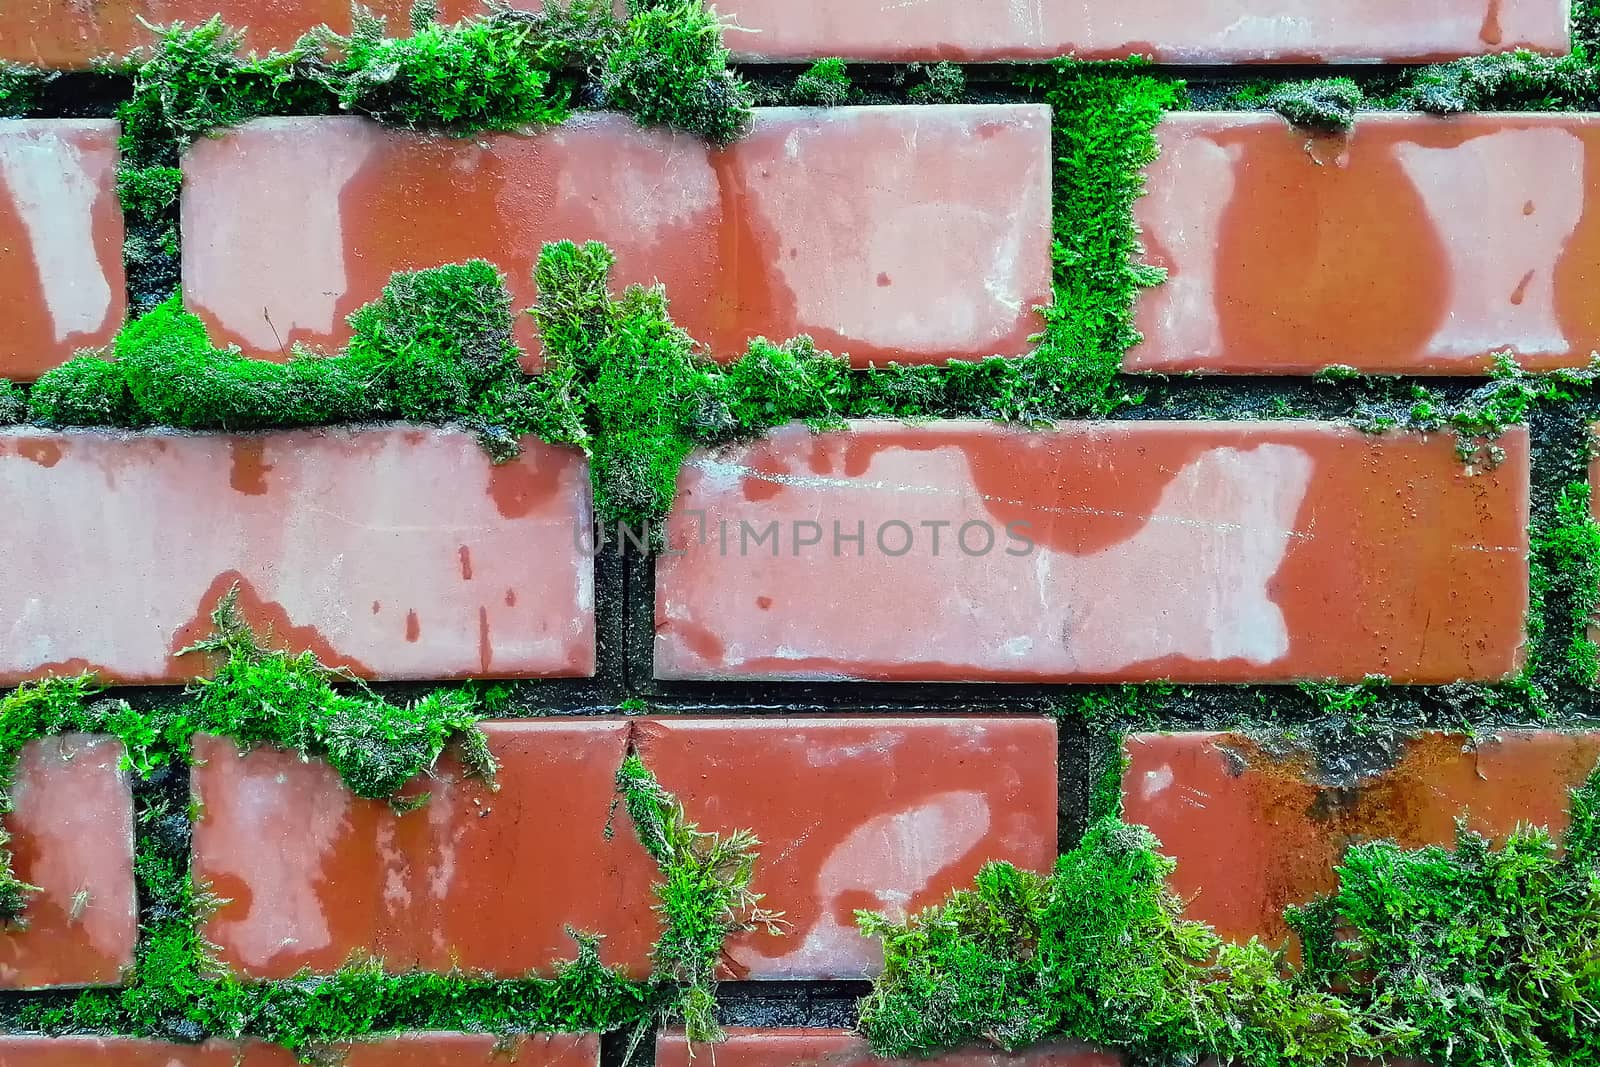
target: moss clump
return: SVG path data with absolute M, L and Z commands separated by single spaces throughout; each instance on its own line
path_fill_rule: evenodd
M 500 12 L 452 26 L 439 25 L 431 8 L 419 3 L 413 10 L 411 37 L 388 39 L 385 19 L 359 10 L 350 37 L 327 36 L 336 56 L 318 76 L 336 95 L 342 108 L 405 127 L 438 127 L 468 131 L 513 129 L 524 125 L 560 123 L 568 116 L 572 85 L 557 77 L 569 54 L 564 42 L 537 37 L 534 24 Z
M 630 113 L 643 125 L 664 125 L 699 133 L 714 144 L 729 144 L 745 131 L 752 115 L 753 99 L 748 85 L 728 67 L 729 53 L 723 42 L 723 23 L 699 0 L 628 0 L 629 17 L 619 33 L 616 47 L 606 56 L 600 74 L 600 85 L 606 104 Z
M 1165 272 L 1137 263 L 1142 252 L 1133 215 L 1134 202 L 1143 194 L 1143 169 L 1157 157 L 1155 130 L 1163 112 L 1182 103 L 1183 85 L 1148 73 L 1142 61 L 1092 65 L 1061 59 L 1046 69 L 1029 73 L 1022 84 L 1041 93 L 1053 111 L 1054 304 L 1046 310 L 1041 350 L 1074 370 L 1061 383 L 1062 389 L 1077 398 L 1083 413 L 1107 414 L 1140 398 L 1121 389 L 1117 377 L 1124 353 L 1139 340 L 1131 312 L 1138 290 L 1160 283 Z
M 1582 481 L 1565 485 L 1556 499 L 1554 513 L 1549 521 L 1535 524 L 1531 532 L 1529 670 L 1547 669 L 1556 681 L 1592 689 L 1600 678 L 1600 651 L 1590 633 L 1600 607 L 1600 528 L 1591 511 L 1591 487 Z
M 719 1041 L 723 1035 L 715 1017 L 716 974 L 728 936 L 760 928 L 777 933 L 779 916 L 760 908 L 761 896 L 750 889 L 758 842 L 747 830 L 723 836 L 700 831 L 687 817 L 682 805 L 659 785 L 637 753 L 630 753 L 617 773 L 617 788 L 642 845 L 659 866 L 664 880 L 657 886 L 658 908 L 663 920 L 663 932 L 652 953 L 656 980 L 677 983 L 681 991 L 672 1013 L 682 1018 L 689 1041 Z
M 1193 1062 L 1207 1054 L 1259 1064 L 1332 1062 L 1376 1048 L 1349 1004 L 1333 994 L 1302 989 L 1285 977 L 1282 957 L 1257 942 L 1226 946 L 1205 925 L 1181 918 L 1181 904 L 1165 886 L 1173 864 L 1159 855 L 1149 832 L 1106 817 L 1094 823 L 1080 846 L 1061 858 L 1051 875 L 1035 875 L 1002 863 L 986 866 L 975 885 L 903 924 L 861 913 L 863 931 L 884 941 L 886 968 L 861 1007 L 861 1029 L 879 1054 L 898 1056 L 980 1042 L 1011 1050 L 1056 1036 L 1069 1036 L 1157 1062 Z
M 1207 1057 L 1248 1065 L 1334 1065 L 1356 1057 L 1401 1057 L 1450 1067 L 1499 1063 L 1580 1067 L 1600 1057 L 1600 1032 L 1592 1024 L 1600 1004 L 1600 776 L 1600 769 L 1574 794 L 1563 856 L 1545 831 L 1521 828 L 1500 849 L 1462 829 L 1455 850 L 1432 847 L 1409 852 L 1385 841 L 1357 844 L 1339 867 L 1340 889 L 1330 898 L 1293 911 L 1291 919 L 1305 940 L 1305 966 L 1297 968 L 1258 941 L 1225 945 L 1204 925 L 1187 920 L 1165 883 L 1173 868 L 1148 832 L 1104 816 L 1048 876 L 992 863 L 967 890 L 902 924 L 863 912 L 862 928 L 885 941 L 886 969 L 862 1005 L 861 1029 L 881 1054 L 899 1056 L 982 1042 L 1010 1050 L 1058 1036 L 1087 1040 L 1150 1062 L 1194 1062 Z
M 852 92 L 852 85 L 845 62 L 838 58 L 826 58 L 817 61 L 807 70 L 797 77 L 792 92 L 792 99 L 798 104 L 821 107 L 836 107 L 848 103 Z
M 1340 132 L 1348 130 L 1354 123 L 1356 112 L 1364 103 L 1364 94 L 1354 81 L 1346 77 L 1336 77 L 1279 85 L 1267 95 L 1264 102 L 1293 125 L 1317 131 Z
M 913 104 L 951 104 L 960 102 L 966 92 L 966 75 L 960 66 L 952 62 L 944 61 L 928 65 L 913 63 L 907 69 L 907 73 L 914 81 L 908 92 L 908 97 Z
M 1592 109 L 1600 104 L 1600 72 L 1585 53 L 1556 57 L 1518 51 L 1459 60 L 1422 69 L 1400 96 L 1398 102 L 1424 112 L 1446 115 L 1485 110 L 1512 110 L 1539 111 Z
M 27 421 L 29 414 L 27 397 L 23 390 L 14 383 L 6 379 L 0 379 L 0 426 L 11 425 Z
M 23 117 L 33 110 L 43 89 L 57 75 L 40 69 L 0 59 L 0 119 Z

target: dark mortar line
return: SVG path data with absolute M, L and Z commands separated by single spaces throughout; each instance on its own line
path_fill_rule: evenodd
M 754 1028 L 853 1029 L 857 1021 L 857 1004 L 871 989 L 870 981 L 831 980 L 827 981 L 736 981 L 720 983 L 718 990 L 718 1020 L 722 1025 Z

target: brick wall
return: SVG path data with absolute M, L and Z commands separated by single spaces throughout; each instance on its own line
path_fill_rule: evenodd
M 1190 103 L 1163 116 L 1135 216 L 1138 261 L 1167 275 L 1138 297 L 1119 390 L 1147 394 L 1112 417 L 1020 426 L 950 403 L 915 418 L 778 419 L 768 433 L 688 448 L 657 549 L 595 522 L 597 453 L 527 435 L 509 462 L 491 460 L 468 425 L 359 424 L 201 433 L 0 418 L 0 685 L 93 673 L 126 707 L 35 737 L 38 709 L 14 698 L 0 736 L 17 741 L 4 821 L 16 877 L 33 888 L 22 921 L 0 929 L 0 1067 L 286 1065 L 295 1058 L 237 1015 L 197 1021 L 177 1002 L 141 1007 L 159 975 L 162 930 L 193 930 L 231 990 L 344 1012 L 344 1031 L 297 1049 L 362 1067 L 685 1064 L 692 1050 L 668 1017 L 552 1014 L 540 997 L 590 951 L 624 983 L 659 977 L 659 862 L 616 794 L 617 769 L 635 754 L 700 830 L 760 839 L 752 886 L 782 922 L 733 933 L 716 962 L 731 1067 L 873 1063 L 854 1013 L 885 958 L 855 927 L 858 909 L 901 920 L 965 887 L 993 860 L 1042 873 L 1108 810 L 1152 829 L 1177 864 L 1170 888 L 1223 937 L 1303 950 L 1283 911 L 1336 889 L 1340 859 L 1358 842 L 1451 845 L 1461 823 L 1500 842 L 1527 822 L 1565 830 L 1570 797 L 1600 761 L 1592 688 L 1580 665 L 1590 608 L 1569 538 L 1587 537 L 1580 500 L 1599 411 L 1583 377 L 1600 342 L 1599 130 L 1591 113 L 1361 114 L 1351 132 L 1299 129 L 1237 94 L 1240 77 L 1286 81 L 1279 64 L 1398 78 L 1403 64 L 1570 49 L 1573 14 L 1565 0 L 1125 0 L 1074 4 L 725 0 L 727 45 L 763 95 L 745 136 L 726 147 L 598 109 L 549 128 L 478 132 L 402 129 L 353 114 L 264 114 L 187 146 L 174 222 L 183 300 L 220 344 L 274 364 L 349 342 L 351 312 L 379 297 L 392 275 L 482 257 L 503 271 L 517 309 L 542 299 L 532 271 L 546 242 L 602 240 L 618 255 L 614 285 L 664 283 L 675 321 L 726 367 L 757 337 L 809 336 L 860 373 L 1034 353 L 1052 298 L 1117 286 L 1062 251 L 1070 206 L 1097 193 L 1061 181 L 1077 152 L 1023 61 L 1150 55 L 1161 78 L 1192 74 Z M 116 0 L 85 6 L 11 0 L 0 13 L 0 59 L 59 73 L 25 117 L 0 122 L 0 378 L 28 385 L 81 350 L 111 345 L 152 276 L 118 200 L 118 103 L 133 90 L 127 73 L 91 73 L 93 61 L 149 42 L 141 25 L 222 15 L 259 48 L 286 48 L 310 26 L 351 27 L 344 5 L 320 0 Z M 341 777 L 337 709 L 319 756 L 201 729 L 130 739 L 127 722 L 176 723 L 223 657 L 196 651 L 230 590 L 244 622 L 271 648 L 315 656 L 344 691 L 405 708 L 438 685 L 475 707 L 499 774 L 486 782 L 454 745 L 396 797 L 358 797 Z M 976 1047 L 941 1056 L 950 1067 L 1125 1062 L 1068 1034 L 1013 1055 Z M 850 59 L 858 107 L 792 107 L 793 63 Z M 352 986 L 317 984 L 354 962 L 412 983 L 363 1016 Z M 935 60 L 963 65 L 962 100 L 921 103 L 913 87 Z M 175 920 L 164 862 L 189 871 L 203 900 Z M 1556 387 L 1486 377 L 1507 352 L 1526 370 L 1570 372 Z M 547 367 L 531 316 L 512 332 L 530 375 Z M 1529 407 L 1501 426 L 1484 400 Z

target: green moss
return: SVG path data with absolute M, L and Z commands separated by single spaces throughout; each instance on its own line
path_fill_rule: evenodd
M 1349 1004 L 1334 994 L 1300 988 L 1284 976 L 1283 958 L 1259 943 L 1223 945 L 1206 925 L 1183 919 L 1180 903 L 1165 886 L 1173 864 L 1159 855 L 1149 832 L 1103 817 L 1049 875 L 1035 875 L 1004 864 L 990 864 L 973 887 L 903 924 L 862 912 L 863 930 L 884 941 L 886 968 L 861 1006 L 861 1029 L 878 1053 L 897 1056 L 981 1042 L 1012 1050 L 1063 1034 L 1157 1062 L 1192 1062 L 1205 1053 L 1256 1064 L 1335 1062 L 1376 1048 Z
M 699 0 L 628 0 L 629 15 L 614 49 L 606 56 L 600 74 L 600 86 L 607 105 L 630 113 L 643 125 L 666 125 L 700 134 L 715 144 L 730 143 L 746 130 L 752 115 L 752 94 L 747 84 L 728 67 L 729 53 L 723 42 L 723 26 L 716 14 Z
M 1486 110 L 1515 111 L 1588 110 L 1600 105 L 1600 73 L 1585 54 L 1555 57 L 1519 51 L 1459 60 L 1423 69 L 1397 99 L 1398 103 L 1425 112 L 1444 115 Z
M 922 1054 L 975 1042 L 1012 1050 L 1052 1038 L 1082 1039 L 1152 1062 L 1194 1062 L 1207 1056 L 1248 1065 L 1335 1065 L 1354 1057 L 1412 1058 L 1446 1067 L 1500 1063 L 1577 1067 L 1597 1062 L 1600 1034 L 1592 1024 L 1600 1001 L 1600 776 L 1599 769 L 1573 798 L 1564 856 L 1546 832 L 1522 827 L 1500 848 L 1463 829 L 1454 850 L 1432 847 L 1408 852 L 1384 841 L 1353 845 L 1339 869 L 1339 890 L 1328 899 L 1292 910 L 1292 923 L 1307 941 L 1300 968 L 1259 942 L 1223 944 L 1207 926 L 1182 918 L 1182 905 L 1165 886 L 1173 868 L 1149 832 L 1104 816 L 1048 876 L 991 863 L 969 889 L 901 924 L 863 912 L 862 928 L 885 942 L 886 968 L 862 1006 L 862 1033 L 884 1055 Z
M 0 119 L 24 117 L 33 110 L 43 89 L 56 75 L 51 72 L 9 61 L 0 60 Z
M 29 413 L 27 396 L 19 386 L 7 379 L 0 378 L 0 426 L 11 425 L 28 421 Z
M 1556 499 L 1554 514 L 1548 522 L 1536 523 L 1531 531 L 1529 672 L 1537 672 L 1544 667 L 1556 681 L 1592 689 L 1600 678 L 1600 650 L 1589 633 L 1600 607 L 1600 526 L 1591 513 L 1591 487 L 1582 481 L 1565 485 Z
M 1095 65 L 1062 60 L 1024 76 L 1023 86 L 1041 93 L 1053 113 L 1054 304 L 1046 310 L 1041 350 L 1074 370 L 1060 385 L 1084 414 L 1106 414 L 1139 399 L 1117 385 L 1123 354 L 1140 339 L 1131 319 L 1136 293 L 1163 280 L 1163 271 L 1139 264 L 1141 249 L 1132 206 L 1143 193 L 1143 169 L 1157 157 L 1155 129 L 1164 110 L 1177 106 L 1183 99 L 1183 84 L 1150 74 L 1141 61 Z
M 1264 99 L 1265 105 L 1275 110 L 1293 125 L 1313 130 L 1342 133 L 1354 123 L 1356 111 L 1364 104 L 1364 94 L 1354 81 L 1345 76 L 1282 84 L 1273 89 Z
M 962 68 L 953 62 L 944 61 L 927 65 L 915 63 L 909 65 L 906 72 L 915 80 L 907 92 L 910 102 L 918 104 L 952 104 L 960 102 L 966 93 L 966 75 Z
M 700 831 L 688 818 L 681 803 L 662 789 L 637 753 L 630 752 L 617 774 L 617 787 L 643 847 L 659 866 L 663 877 L 656 890 L 664 930 L 653 951 L 656 980 L 676 983 L 680 990 L 672 1014 L 682 1018 L 689 1041 L 719 1041 L 723 1034 L 715 1018 L 716 973 L 729 935 L 760 928 L 778 932 L 779 916 L 760 908 L 761 896 L 750 889 L 758 842 L 747 830 L 723 836 Z
M 792 99 L 799 104 L 822 107 L 842 106 L 850 101 L 852 85 L 845 62 L 838 58 L 825 58 L 818 61 L 796 78 L 792 92 Z
M 568 115 L 572 87 L 558 76 L 570 55 L 564 41 L 540 38 L 535 31 L 537 24 L 503 11 L 452 26 L 438 25 L 430 9 L 420 3 L 414 10 L 410 38 L 388 39 L 385 19 L 359 11 L 350 37 L 330 37 L 336 57 L 319 76 L 337 96 L 341 107 L 394 125 L 468 131 L 499 130 L 562 122 Z

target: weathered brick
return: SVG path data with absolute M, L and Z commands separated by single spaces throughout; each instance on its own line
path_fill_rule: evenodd
M 71 356 L 77 348 L 107 344 L 123 321 L 127 306 L 122 256 L 123 219 L 115 188 L 118 124 L 106 120 L 45 120 L 0 120 L 0 290 L 6 293 L 6 313 L 0 317 L 0 377 L 28 381 Z M 0 16 L 0 27 L 12 23 L 10 16 Z
M 11 790 L 14 810 L 5 817 L 17 877 L 41 891 L 29 897 L 22 927 L 0 930 L 0 989 L 23 989 L 116 985 L 133 962 L 138 932 L 137 902 L 133 871 L 133 816 L 130 784 L 121 764 L 125 748 L 112 737 L 67 735 L 30 742 L 22 748 Z
M 294 341 L 333 347 L 349 336 L 343 317 L 376 297 L 392 272 L 475 258 L 489 259 L 504 271 L 519 309 L 535 301 L 531 271 L 544 242 L 601 239 L 618 255 L 617 282 L 664 282 L 677 321 L 721 358 L 741 354 L 749 337 L 811 334 L 819 344 L 867 360 L 925 361 L 1023 352 L 1041 323 L 1033 308 L 1049 301 L 1049 117 L 1041 106 L 761 110 L 750 134 L 729 148 L 714 151 L 694 136 L 640 128 L 621 115 L 586 115 L 542 133 L 455 138 L 394 131 L 351 117 L 261 120 L 196 144 L 188 155 L 183 206 L 185 298 L 221 339 L 274 358 Z M 518 339 L 533 345 L 532 319 L 523 316 Z
M 352 5 L 342 0 L 95 0 L 94 4 L 64 3 L 59 0 L 7 0 L 4 17 L 0 19 L 0 59 L 59 69 L 81 69 L 103 56 L 126 55 L 135 48 L 154 44 L 157 36 L 139 23 L 141 18 L 158 27 L 181 21 L 193 26 L 219 14 L 229 26 L 246 30 L 246 50 L 289 49 L 304 32 L 323 24 L 348 34 Z M 392 34 L 404 35 L 411 0 L 375 0 L 363 5 L 390 18 Z M 446 0 L 444 15 L 454 18 L 478 9 L 467 0 Z
M 1286 905 L 1304 903 L 1337 887 L 1334 869 L 1347 847 L 1362 840 L 1391 839 L 1408 848 L 1454 844 L 1456 817 L 1466 814 L 1470 827 L 1501 840 L 1520 823 L 1565 829 L 1569 790 L 1583 783 L 1600 758 L 1600 733 L 1572 734 L 1512 731 L 1476 742 L 1460 735 L 1425 733 L 1410 739 L 1393 755 L 1342 751 L 1321 760 L 1300 750 L 1270 751 L 1264 742 L 1240 735 L 1203 733 L 1133 735 L 1125 745 L 1130 763 L 1123 778 L 1124 819 L 1150 827 L 1178 864 L 1170 884 L 1188 902 L 1188 915 L 1213 924 L 1224 936 L 1241 940 L 1256 934 L 1275 944 L 1290 936 L 1281 914 Z
M 684 466 L 669 535 L 672 551 L 657 563 L 656 674 L 675 679 L 1039 680 L 1240 682 L 1384 675 L 1402 683 L 1501 678 L 1519 666 L 1527 598 L 1528 438 L 1520 428 L 1501 438 L 1507 460 L 1492 471 L 1463 467 L 1449 435 L 1368 435 L 1326 423 L 1077 423 L 1042 432 L 963 421 L 904 426 L 860 421 L 846 433 L 816 435 L 804 426 L 789 426 L 758 442 L 697 454 Z
M 302 967 L 333 971 L 355 953 L 383 958 L 392 968 L 448 969 L 456 965 L 514 977 L 574 957 L 577 949 L 563 927 L 607 935 L 599 947 L 603 960 L 641 973 L 657 932 L 649 908 L 654 867 L 633 838 L 625 816 L 611 840 L 613 779 L 627 749 L 627 722 L 588 719 L 489 724 L 491 746 L 501 763 L 499 792 L 460 776 L 452 763 L 424 785 L 431 798 L 422 811 L 398 816 L 386 802 L 356 799 L 325 763 L 265 749 L 241 758 L 230 741 L 202 737 L 195 742 L 194 788 L 202 813 L 195 826 L 193 866 L 197 877 L 226 901 L 204 926 L 224 963 L 251 976 L 286 978 Z
M 398 817 L 387 803 L 354 799 L 325 764 L 263 749 L 241 758 L 231 742 L 205 737 L 196 742 L 195 875 L 226 901 L 205 926 L 226 964 L 255 977 L 286 977 L 302 967 L 331 971 L 355 953 L 381 956 L 392 968 L 462 966 L 511 976 L 541 970 L 575 953 L 564 927 L 603 934 L 601 959 L 642 977 L 660 928 L 652 889 L 658 873 L 613 803 L 613 777 L 632 738 L 662 782 L 706 831 L 754 830 L 765 843 L 754 886 L 791 925 L 786 939 L 753 934 L 730 944 L 730 972 L 749 978 L 855 977 L 877 968 L 873 947 L 852 928 L 855 907 L 894 912 L 935 903 L 992 858 L 1045 867 L 1055 851 L 1054 726 L 1044 719 L 931 719 L 609 720 L 498 722 L 485 726 L 501 767 L 499 792 L 460 778 L 452 764 L 426 784 L 432 796 L 423 811 Z
M 1564 53 L 1568 47 L 1568 4 L 1562 0 L 1430 0 L 1404 4 L 1386 0 L 1353 0 L 1335 5 L 1312 0 L 1099 0 L 1078 3 L 1016 3 L 1005 0 L 930 0 L 865 6 L 856 0 L 720 0 L 716 10 L 735 19 L 738 28 L 726 34 L 729 46 L 750 59 L 791 60 L 832 56 L 881 61 L 1046 59 L 1069 53 L 1085 59 L 1116 59 L 1136 52 L 1169 63 L 1429 61 L 1522 48 Z
M 1136 207 L 1151 262 L 1170 269 L 1168 281 L 1140 295 L 1136 319 L 1147 340 L 1128 355 L 1130 370 L 1305 374 L 1332 365 L 1352 365 L 1370 373 L 1475 374 L 1490 365 L 1492 354 L 1510 349 L 1525 365 L 1584 365 L 1600 343 L 1600 307 L 1591 297 L 1600 280 L 1600 211 L 1587 210 L 1592 192 L 1600 202 L 1600 122 L 1587 115 L 1471 115 L 1443 121 L 1428 115 L 1363 115 L 1347 137 L 1310 135 L 1271 115 L 1189 113 L 1168 116 L 1157 131 L 1163 153 L 1149 171 L 1149 194 Z
M 216 1041 L 196 1046 L 124 1038 L 75 1036 L 60 1037 L 0 1036 L 0 1067 L 292 1067 L 297 1061 L 293 1054 L 280 1047 L 258 1043 L 240 1045 Z M 514 1063 L 526 1067 L 598 1067 L 599 1040 L 595 1035 L 530 1035 L 505 1045 L 494 1035 L 427 1032 L 383 1037 L 342 1047 L 340 1062 L 351 1067 L 476 1067 L 480 1065 Z
M 861 907 L 898 917 L 942 901 L 954 889 L 967 887 L 986 861 L 1005 860 L 1035 871 L 1049 869 L 1057 855 L 1055 725 L 1044 718 L 861 718 L 761 719 L 663 719 L 641 724 L 635 735 L 639 751 L 665 787 L 676 792 L 703 828 L 749 828 L 764 842 L 754 887 L 767 895 L 762 905 L 783 912 L 787 927 L 780 937 L 758 931 L 731 941 L 726 952 L 733 974 L 747 979 L 854 978 L 877 972 L 882 962 L 879 945 L 861 935 L 852 916 Z
M 205 656 L 177 654 L 210 631 L 209 612 L 235 584 L 247 617 L 274 641 L 367 677 L 428 679 L 470 676 L 588 675 L 594 670 L 592 565 L 575 542 L 590 520 L 587 473 L 581 455 L 529 440 L 520 459 L 495 467 L 466 431 L 380 428 L 238 436 L 17 431 L 0 434 L 0 533 L 14 576 L 0 589 L 0 685 L 39 675 L 93 670 L 117 682 L 172 683 L 206 672 Z
M 897 1060 L 876 1058 L 863 1038 L 844 1030 L 729 1028 L 727 1040 L 715 1047 L 720 1067 L 912 1067 L 918 1063 L 940 1067 L 1121 1067 L 1121 1058 L 1077 1043 L 1045 1043 L 1013 1055 L 989 1049 L 965 1049 L 941 1054 L 931 1059 Z M 657 1039 L 656 1060 L 658 1067 L 690 1067 L 698 1050 L 692 1050 L 681 1031 L 662 1033 Z

